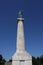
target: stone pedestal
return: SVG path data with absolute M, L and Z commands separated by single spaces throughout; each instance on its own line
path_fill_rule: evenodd
M 13 65 L 32 65 L 32 58 L 30 54 L 25 51 L 21 51 L 23 52 L 17 52 L 13 55 L 12 59 L 13 57 L 12 64 Z

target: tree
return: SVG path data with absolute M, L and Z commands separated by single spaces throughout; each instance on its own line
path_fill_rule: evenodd
M 0 53 L 0 65 L 5 65 L 3 64 L 7 61 L 4 59 L 3 58 L 1 54 Z
M 39 57 L 35 58 L 37 59 L 38 65 L 41 65 L 40 60 L 40 58 Z
M 0 55 L 0 65 L 2 65 L 2 58 L 3 58 L 1 54 Z
M 40 58 L 40 63 L 43 64 L 43 55 L 41 55 Z
M 32 65 L 43 65 L 43 55 L 40 55 L 42 56 L 35 58 L 36 57 L 32 57 Z
M 10 59 L 9 62 L 12 62 L 12 59 Z
M 34 57 L 32 57 L 32 65 L 38 65 L 37 59 Z

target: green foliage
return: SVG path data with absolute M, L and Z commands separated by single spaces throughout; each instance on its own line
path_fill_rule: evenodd
M 12 62 L 12 59 L 10 59 L 9 62 Z
M 43 65 L 43 55 L 40 55 L 42 56 L 35 58 L 36 57 L 32 57 L 32 65 Z
M 34 65 L 38 65 L 37 59 L 34 57 L 32 57 L 32 64 Z
M 40 57 L 40 63 L 43 64 L 43 55 L 41 56 Z
M 0 65 L 4 65 L 5 61 L 6 63 L 5 58 L 4 60 L 1 54 L 0 55 Z

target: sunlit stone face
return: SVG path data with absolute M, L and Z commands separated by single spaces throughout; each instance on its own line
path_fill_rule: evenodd
M 30 54 L 26 52 L 25 47 L 24 32 L 24 27 L 23 26 L 24 20 L 23 15 L 21 18 L 22 13 L 21 15 L 21 12 L 19 12 L 19 18 L 17 18 L 18 23 L 17 30 L 17 36 L 16 47 L 16 51 L 14 55 L 12 57 L 12 65 L 32 65 L 32 58 Z

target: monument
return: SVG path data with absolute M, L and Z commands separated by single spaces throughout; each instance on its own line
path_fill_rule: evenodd
M 24 18 L 21 11 L 20 11 L 18 15 L 17 22 L 18 26 L 17 27 L 17 38 L 16 47 L 16 51 L 12 57 L 12 65 L 32 65 L 32 56 L 25 50 L 25 46 L 24 33 L 23 25 L 24 21 Z

